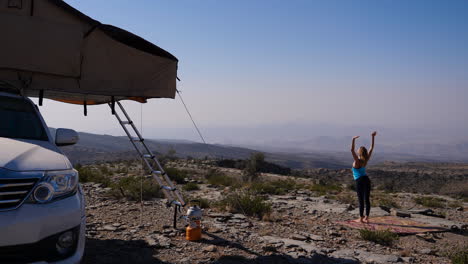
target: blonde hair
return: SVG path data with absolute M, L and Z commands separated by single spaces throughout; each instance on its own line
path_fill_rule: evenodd
M 358 154 L 360 163 L 360 167 L 364 167 L 366 166 L 369 159 L 368 153 L 367 149 L 363 146 L 361 146 L 358 150 Z

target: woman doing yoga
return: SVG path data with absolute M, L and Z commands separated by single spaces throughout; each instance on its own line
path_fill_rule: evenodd
M 351 152 L 353 156 L 354 160 L 352 168 L 353 175 L 356 185 L 356 189 L 358 197 L 360 218 L 355 221 L 360 222 L 369 223 L 370 205 L 370 199 L 371 183 L 369 178 L 366 173 L 366 166 L 371 157 L 374 147 L 374 140 L 377 132 L 372 132 L 372 141 L 369 153 L 363 145 L 359 149 L 356 155 L 355 148 L 355 140 L 360 137 L 358 136 L 353 137 L 352 141 Z M 364 214 L 364 208 L 365 210 L 365 217 Z

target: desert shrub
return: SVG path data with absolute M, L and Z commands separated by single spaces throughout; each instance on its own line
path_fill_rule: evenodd
M 342 189 L 340 186 L 331 184 L 316 184 L 308 186 L 308 189 L 319 194 L 319 195 L 332 194 L 336 194 L 342 191 Z
M 235 193 L 228 196 L 222 200 L 217 203 L 218 207 L 223 210 L 227 210 L 234 213 L 243 213 L 249 216 L 255 216 L 261 218 L 265 215 L 269 214 L 272 209 L 271 204 L 266 201 L 262 196 L 245 193 Z
M 176 156 L 177 154 L 176 150 L 172 147 L 167 151 L 166 155 L 167 157 L 172 159 L 173 160 L 174 160 L 178 157 Z
M 200 208 L 204 209 L 206 208 L 210 208 L 211 204 L 211 203 L 208 199 L 204 198 L 196 198 L 199 200 L 200 204 Z
M 460 201 L 452 201 L 448 203 L 448 207 L 452 208 L 463 207 L 463 203 Z
M 115 171 L 118 173 L 122 173 L 127 174 L 128 172 L 128 167 L 126 166 L 120 166 L 122 167 L 118 166 L 120 167 Z
M 203 209 L 210 208 L 213 202 L 205 198 L 199 197 L 192 197 L 185 193 L 183 193 L 183 198 L 189 207 L 190 206 L 196 205 Z M 188 209 L 188 207 L 185 208 Z
M 374 205 L 379 206 L 391 208 L 401 208 L 401 206 L 394 200 L 390 197 L 385 197 L 387 198 L 383 198 L 376 200 L 376 204 Z
M 454 250 L 455 251 L 450 253 L 450 257 L 452 264 L 468 264 L 468 246 L 463 248 L 458 248 Z
M 143 183 L 141 182 L 142 180 L 140 177 L 130 176 L 120 178 L 118 182 L 111 185 L 111 189 L 110 194 L 117 198 L 122 198 L 124 197 L 131 200 L 140 200 L 141 193 L 143 200 L 149 200 L 153 198 L 163 198 L 164 196 L 158 184 L 154 181 L 150 179 L 143 179 Z
M 381 206 L 391 208 L 400 208 L 400 206 L 398 202 L 390 195 L 382 193 L 380 194 L 378 194 L 374 195 L 373 199 L 372 199 L 375 206 Z
M 283 215 L 281 213 L 275 212 L 270 212 L 272 213 L 265 214 L 262 218 L 261 220 L 267 222 L 281 222 L 283 219 Z
M 336 195 L 335 199 L 341 203 L 346 204 L 351 204 L 355 206 L 358 206 L 357 199 L 356 195 L 346 194 L 338 194 L 340 195 Z
M 361 231 L 360 229 L 360 234 L 361 238 L 365 240 L 374 242 L 383 245 L 390 245 L 396 240 L 399 238 L 398 235 L 390 231 L 386 230 L 379 230 L 373 231 L 375 230 L 362 229 Z
M 172 162 L 177 160 L 180 158 L 178 158 L 176 150 L 172 148 L 171 148 L 165 153 L 161 153 L 157 151 L 153 150 L 153 154 L 154 154 L 157 156 L 160 163 L 163 167 L 170 162 Z
M 239 185 L 239 181 L 235 178 L 228 176 L 218 170 L 212 169 L 205 174 L 205 178 L 209 184 L 213 185 L 222 186 L 235 186 Z
M 243 180 L 247 182 L 252 182 L 257 180 L 260 174 L 260 169 L 261 165 L 266 161 L 264 161 L 265 157 L 263 153 L 258 152 L 256 153 L 252 153 L 250 158 L 251 159 L 247 160 L 246 165 L 243 171 Z
M 104 185 L 105 188 L 111 184 L 111 180 L 106 176 L 102 174 L 98 171 L 92 168 L 83 166 L 77 166 L 74 168 L 78 171 L 79 175 L 79 181 L 83 183 L 85 182 L 89 182 L 100 183 Z
M 165 168 L 165 170 L 167 174 L 171 180 L 177 182 L 175 183 L 181 184 L 185 183 L 185 177 L 186 179 L 188 174 L 187 171 L 178 169 L 176 168 Z
M 415 203 L 422 205 L 426 207 L 437 208 L 441 208 L 445 207 L 445 204 L 446 200 L 441 198 L 436 197 L 424 196 L 422 197 L 415 197 L 414 199 Z
M 103 164 L 98 167 L 101 173 L 105 175 L 112 175 L 113 173 L 106 164 Z
M 186 184 L 182 187 L 184 191 L 189 191 L 200 190 L 200 188 L 197 183 L 192 182 L 190 182 Z
M 279 195 L 287 193 L 289 191 L 293 190 L 297 188 L 297 185 L 295 181 L 290 179 L 286 179 L 288 180 L 280 180 L 270 181 L 260 182 L 258 181 L 253 183 L 249 186 L 249 190 L 255 193 L 262 194 L 266 194 Z

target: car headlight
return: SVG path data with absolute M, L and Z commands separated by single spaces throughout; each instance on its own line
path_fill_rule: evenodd
M 43 178 L 39 184 L 35 188 L 32 193 L 32 198 L 37 202 L 42 203 L 46 203 L 54 199 L 72 194 L 77 190 L 78 182 L 78 171 L 71 169 L 73 170 L 57 171 L 50 171 L 46 172 Z

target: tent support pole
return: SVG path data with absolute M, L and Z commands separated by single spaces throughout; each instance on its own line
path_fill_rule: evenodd
M 180 205 L 177 205 L 177 203 L 174 207 L 174 211 L 173 226 L 174 229 L 177 229 L 177 214 L 180 209 Z
M 87 116 L 87 102 L 85 99 L 83 103 L 84 109 L 84 116 Z
M 39 93 L 39 106 L 42 106 L 43 104 L 44 90 L 40 90 Z
M 115 109 L 115 98 L 113 95 L 111 98 L 111 109 L 112 115 L 115 115 L 116 114 Z

